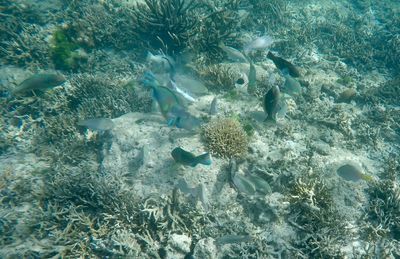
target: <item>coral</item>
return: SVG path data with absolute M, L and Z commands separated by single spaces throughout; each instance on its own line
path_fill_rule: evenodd
M 48 36 L 48 32 L 44 29 L 33 24 L 23 24 L 21 26 L 21 31 L 17 33 L 13 31 L 7 31 L 7 35 L 10 35 L 0 43 L 0 56 L 2 59 L 2 63 L 23 66 L 23 65 L 30 66 L 35 69 L 40 68 L 48 68 L 51 63 L 49 48 L 46 38 Z
M 59 28 L 53 33 L 52 38 L 52 42 L 51 51 L 52 59 L 56 69 L 67 70 L 75 70 L 78 65 L 78 60 L 79 56 L 78 56 L 73 52 L 78 49 L 78 45 L 71 40 L 70 38 L 62 28 Z
M 317 258 L 336 257 L 344 256 L 340 250 L 345 241 L 337 239 L 347 234 L 345 227 L 346 223 L 343 217 L 339 213 L 333 201 L 331 191 L 320 177 L 315 175 L 298 178 L 288 189 L 289 190 L 290 214 L 288 221 L 297 228 L 300 238 L 293 244 L 297 251 L 293 252 L 299 256 L 309 256 Z
M 287 3 L 282 0 L 263 1 L 251 0 L 247 0 L 251 6 L 251 12 L 250 19 L 252 20 L 253 26 L 264 26 L 269 30 L 267 31 L 272 31 L 285 25 L 287 21 L 286 22 L 287 16 Z
M 193 10 L 196 6 L 195 1 L 191 0 L 187 1 L 181 0 L 168 0 L 164 1 L 156 0 L 145 0 L 144 3 L 138 3 L 133 10 L 135 15 L 134 18 L 135 27 L 139 37 L 144 43 L 148 43 L 150 48 L 158 50 L 161 49 L 166 53 L 171 54 L 177 54 L 183 50 L 187 46 L 189 38 L 194 34 L 194 28 L 198 21 Z
M 363 219 L 363 232 L 364 236 L 371 244 L 369 250 L 374 252 L 378 257 L 400 257 L 400 190 L 398 182 L 400 169 L 399 158 L 398 154 L 390 154 L 386 159 L 386 167 L 384 172 L 381 176 L 382 180 L 374 182 L 367 190 L 369 196 L 369 200 Z
M 68 37 L 88 51 L 88 50 L 105 48 L 119 50 L 130 50 L 139 45 L 136 33 L 136 25 L 134 12 L 126 6 L 116 1 L 102 1 L 101 3 L 90 1 L 70 1 L 67 9 L 62 18 L 66 21 L 63 25 L 65 31 Z
M 222 50 L 220 49 L 219 44 L 223 43 L 229 46 L 234 47 L 241 48 L 240 17 L 239 12 L 241 0 L 229 1 L 226 0 L 222 1 L 203 1 L 199 11 L 203 14 L 199 18 L 200 22 L 196 28 L 196 32 L 193 37 L 190 38 L 190 44 L 193 51 L 201 53 L 207 64 L 221 61 L 224 55 Z
M 203 80 L 205 84 L 210 90 L 219 92 L 222 91 L 233 90 L 235 86 L 235 79 L 237 76 L 238 72 L 230 66 L 223 64 L 216 64 L 212 65 L 198 65 L 195 69 L 199 77 Z
M 202 127 L 202 136 L 206 145 L 208 149 L 211 153 L 225 158 L 240 157 L 244 156 L 247 152 L 248 142 L 248 137 L 241 124 L 237 120 L 230 118 L 219 118 L 213 120 L 209 123 Z

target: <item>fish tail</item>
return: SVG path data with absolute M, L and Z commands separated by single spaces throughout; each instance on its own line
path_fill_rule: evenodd
M 373 181 L 373 177 L 369 175 L 363 174 L 361 177 L 362 179 L 368 182 L 372 182 Z
M 208 152 L 206 153 L 205 153 L 196 157 L 195 162 L 197 164 L 199 163 L 205 165 L 211 165 L 211 163 L 212 163 L 210 154 Z

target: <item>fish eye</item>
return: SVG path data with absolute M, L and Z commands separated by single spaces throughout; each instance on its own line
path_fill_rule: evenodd
M 236 83 L 242 85 L 240 84 L 244 84 L 244 79 L 242 78 L 238 78 L 240 79 L 237 79 Z

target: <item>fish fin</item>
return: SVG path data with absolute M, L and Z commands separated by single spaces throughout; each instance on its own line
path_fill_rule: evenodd
M 368 182 L 372 182 L 374 180 L 372 176 L 364 174 L 361 176 L 362 179 Z
M 206 153 L 205 153 L 196 157 L 195 161 L 196 164 L 200 163 L 204 165 L 211 165 L 211 163 L 212 163 L 210 154 L 208 152 Z
M 146 61 L 149 62 L 154 58 L 154 55 L 149 51 L 147 52 Z

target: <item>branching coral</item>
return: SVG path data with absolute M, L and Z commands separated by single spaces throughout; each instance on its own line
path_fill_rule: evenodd
M 143 40 L 144 44 L 148 44 L 147 48 L 158 49 L 162 49 L 165 53 L 172 54 L 177 54 L 187 46 L 189 38 L 194 34 L 194 28 L 197 23 L 196 14 L 192 11 L 196 6 L 196 1 L 191 0 L 187 1 L 183 0 L 169 0 L 165 1 L 155 0 L 145 0 L 144 3 L 137 4 L 134 9 L 135 17 L 134 16 L 135 26 L 139 37 Z
M 365 231 L 370 240 L 374 242 L 376 246 L 381 240 L 387 239 L 391 239 L 399 244 L 400 244 L 400 188 L 398 183 L 400 168 L 399 159 L 398 155 L 391 154 L 387 159 L 387 165 L 384 172 L 383 179 L 370 186 L 367 191 L 369 195 L 370 199 L 368 206 L 366 210 L 365 219 L 367 221 L 365 225 Z M 395 255 L 399 256 L 400 254 L 398 253 Z
M 202 53 L 205 55 L 207 63 L 214 63 L 222 58 L 222 52 L 218 45 L 221 43 L 235 47 L 241 47 L 239 42 L 240 38 L 240 20 L 238 11 L 239 9 L 241 0 L 237 0 L 233 1 L 203 1 L 200 9 L 201 13 L 200 22 L 196 29 L 196 34 L 190 40 L 191 47 L 194 51 Z
M 211 153 L 225 158 L 240 157 L 244 156 L 247 152 L 248 142 L 248 137 L 241 124 L 237 120 L 229 118 L 221 118 L 214 120 L 202 127 L 202 136 L 208 149 Z
M 135 29 L 135 14 L 127 7 L 112 1 L 103 1 L 101 4 L 90 1 L 71 1 L 63 18 L 67 22 L 64 26 L 64 31 L 73 41 L 86 49 L 101 48 L 112 48 L 118 50 L 130 50 L 138 45 Z
M 331 192 L 320 177 L 311 176 L 311 177 L 304 177 L 297 179 L 290 189 L 289 197 L 291 214 L 290 212 L 289 222 L 298 229 L 301 238 L 293 245 L 297 250 L 298 255 L 309 256 L 317 258 L 321 258 L 341 256 L 340 248 L 343 241 L 338 238 L 346 233 L 345 222 L 340 216 L 333 202 Z

